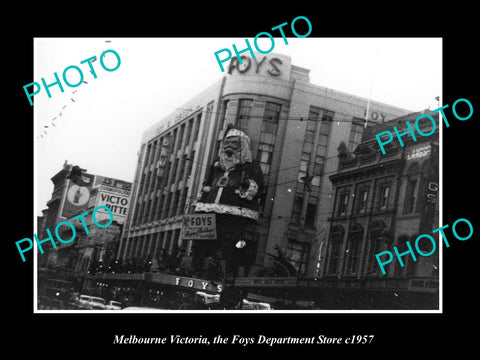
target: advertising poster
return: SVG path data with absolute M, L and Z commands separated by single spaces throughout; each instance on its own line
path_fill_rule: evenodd
M 90 198 L 93 185 L 94 176 L 89 174 L 83 174 L 81 179 L 77 181 L 69 180 L 68 183 L 68 188 L 63 206 L 62 216 L 66 218 L 70 218 L 82 212 L 87 209 Z
M 130 190 L 122 190 L 118 188 L 104 185 L 97 186 L 96 203 L 95 207 L 100 206 L 104 206 L 108 207 L 113 215 L 113 219 L 119 223 L 124 223 L 127 217 L 128 213 L 130 197 Z M 103 208 L 98 210 L 98 214 L 108 214 L 108 210 Z
M 199 240 L 204 239 L 209 240 L 217 238 L 216 231 L 215 214 L 202 214 L 196 215 L 193 214 L 189 215 L 184 215 L 181 237 L 184 240 Z

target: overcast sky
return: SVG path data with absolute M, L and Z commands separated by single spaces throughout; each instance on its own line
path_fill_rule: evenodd
M 44 88 L 34 97 L 36 157 L 37 212 L 39 216 L 51 197 L 53 186 L 50 178 L 59 171 L 66 159 L 71 164 L 77 164 L 91 173 L 129 181 L 133 180 L 142 133 L 150 126 L 160 120 L 223 76 L 213 53 L 224 48 L 232 49 L 234 42 L 240 50 L 246 42 L 244 38 L 59 38 L 37 38 L 35 42 L 34 81 L 40 83 L 43 76 L 47 84 L 54 82 L 54 71 L 61 78 L 64 69 L 72 64 L 81 68 L 86 82 L 75 88 L 64 86 L 63 94 L 56 85 L 50 88 L 52 97 L 48 98 Z M 442 73 L 442 42 L 440 38 L 308 38 L 288 38 L 288 46 L 280 38 L 276 38 L 274 52 L 291 56 L 292 64 L 310 69 L 310 79 L 312 83 L 415 111 L 427 108 L 434 109 L 438 106 L 435 97 L 441 95 Z M 98 78 L 93 78 L 88 65 L 79 62 L 93 56 L 99 57 L 106 49 L 114 49 L 121 57 L 121 66 L 113 72 L 104 71 L 98 60 L 92 63 Z M 106 67 L 114 68 L 117 59 L 110 53 L 105 58 Z M 68 70 L 68 79 L 73 83 L 77 83 L 76 70 Z M 259 42 L 261 49 L 268 49 L 271 44 Z M 30 106 L 26 97 L 24 106 Z

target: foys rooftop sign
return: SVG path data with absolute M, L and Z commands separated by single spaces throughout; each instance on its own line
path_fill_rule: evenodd
M 237 57 L 233 57 L 229 63 L 227 70 L 227 73 L 231 75 L 260 75 L 275 78 L 289 79 L 290 73 L 291 61 L 289 57 L 275 54 L 271 54 L 267 55 L 259 55 L 254 58 L 244 55 L 241 56 L 241 63 Z
M 257 58 L 253 59 L 247 56 L 241 56 L 242 63 L 241 64 L 236 56 L 230 61 L 227 72 L 231 75 L 234 70 L 241 74 L 246 73 L 250 71 L 256 73 L 262 72 L 263 73 L 267 73 L 272 76 L 279 76 L 281 73 L 281 65 L 283 65 L 282 60 L 277 57 L 272 57 L 269 59 L 265 56 L 259 60 Z

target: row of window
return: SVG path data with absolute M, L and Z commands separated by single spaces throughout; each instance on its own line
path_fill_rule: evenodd
M 391 245 L 393 239 L 387 230 L 384 222 L 377 220 L 370 223 L 364 239 L 365 232 L 363 227 L 357 223 L 350 224 L 346 238 L 344 226 L 338 225 L 332 226 L 326 263 L 326 275 L 339 275 L 353 276 L 358 274 L 367 275 L 376 275 L 380 273 L 379 267 L 375 257 L 375 255 Z M 394 271 L 394 276 L 412 275 L 416 264 L 407 256 L 404 260 L 405 265 L 402 268 L 397 261 Z M 410 237 L 406 235 L 398 236 L 397 247 L 400 254 L 408 250 L 406 241 L 416 239 L 416 234 Z M 419 244 L 422 252 L 427 253 L 431 252 L 433 245 L 429 242 L 424 242 Z M 362 256 L 364 263 L 360 261 L 362 251 L 366 254 Z
M 317 198 L 309 198 L 306 206 L 306 210 L 304 215 L 302 218 L 302 214 L 304 199 L 303 195 L 297 194 L 294 198 L 292 213 L 291 222 L 295 224 L 302 224 L 308 227 L 315 227 L 315 221 L 317 205 Z
M 160 196 L 155 196 L 154 198 L 147 201 L 143 212 L 139 212 L 138 219 L 138 223 L 146 223 L 157 220 L 174 216 L 183 214 L 188 194 L 188 187 L 181 189 L 174 192 L 165 192 Z
M 337 197 L 334 215 L 340 217 L 350 214 L 359 215 L 365 214 L 370 208 L 374 211 L 386 211 L 389 207 L 391 195 L 391 183 L 379 183 L 377 188 L 376 199 L 371 199 L 371 185 L 363 183 L 358 185 L 356 191 L 352 194 L 350 188 L 339 188 L 337 191 Z M 414 178 L 407 178 L 403 201 L 401 198 L 399 206 L 403 207 L 402 213 L 403 215 L 421 212 L 423 203 L 426 183 L 426 178 L 418 176 Z M 354 202 L 350 207 L 350 201 Z
M 356 223 L 351 224 L 348 231 L 347 237 L 345 239 L 345 230 L 343 226 L 339 225 L 332 226 L 330 237 L 326 271 L 327 275 L 335 275 L 339 274 L 348 275 L 355 275 L 360 272 L 369 275 L 377 274 L 378 270 L 378 266 L 375 260 L 375 254 L 381 251 L 383 242 L 389 240 L 385 235 L 386 225 L 381 221 L 375 221 L 370 224 L 365 246 L 367 256 L 362 257 L 367 261 L 363 266 L 363 272 L 360 266 L 360 254 L 363 241 L 364 230 L 362 226 Z
M 278 123 L 280 116 L 282 105 L 274 102 L 266 101 L 262 121 L 262 132 L 274 135 L 278 134 L 277 133 L 278 127 Z M 251 119 L 251 112 L 253 108 L 254 99 L 239 99 L 236 120 L 236 125 L 239 129 L 244 130 L 248 132 L 249 127 L 249 123 Z
M 356 192 L 352 194 L 350 188 L 341 188 L 337 189 L 336 205 L 334 214 L 339 217 L 347 215 L 351 209 L 351 214 L 365 214 L 369 208 L 370 192 L 371 188 L 370 184 L 362 184 L 357 187 Z M 382 211 L 387 210 L 389 204 L 391 184 L 389 183 L 379 183 L 376 198 L 371 207 L 375 211 Z M 352 198 L 353 204 L 350 209 L 350 202 Z
M 132 225 L 136 225 L 183 213 L 184 208 L 188 194 L 188 188 L 183 183 L 183 188 L 178 190 L 174 193 L 170 192 L 171 185 L 191 176 L 196 152 L 190 148 L 190 153 L 183 156 L 176 157 L 170 162 L 170 154 L 177 154 L 179 150 L 197 141 L 201 120 L 201 114 L 199 114 L 180 124 L 171 131 L 146 145 L 145 159 L 141 173 L 136 207 L 132 221 Z M 158 189 L 167 190 L 160 195 L 156 193 Z M 151 200 L 151 192 L 154 192 L 154 198 Z
M 323 170 L 324 163 L 327 156 L 328 145 L 334 113 L 328 110 L 318 108 L 311 106 L 308 117 L 299 170 L 291 218 L 291 222 L 295 224 L 300 224 L 309 227 L 314 227 L 317 209 L 317 205 L 320 188 L 320 181 Z M 308 193 L 304 192 L 308 189 Z M 305 206 L 303 202 L 307 202 Z
M 180 236 L 180 229 L 174 229 L 151 234 L 134 237 L 128 240 L 124 256 L 125 259 L 129 259 L 136 258 L 140 259 L 150 255 L 153 258 L 157 258 L 167 254 L 169 255 L 183 245 Z M 191 256 L 191 246 L 187 246 L 187 251 L 186 256 Z
M 277 134 L 278 126 L 281 113 L 282 105 L 274 102 L 266 101 L 265 104 L 262 122 L 261 134 L 271 134 L 274 138 Z M 245 131 L 248 135 L 250 128 L 251 112 L 253 108 L 254 99 L 239 99 L 235 124 L 239 129 Z M 264 142 L 260 141 L 258 146 L 256 159 L 259 161 L 261 167 L 264 175 L 268 176 L 270 172 L 274 148 L 274 144 L 270 142 Z M 226 111 L 229 99 L 223 102 L 223 115 L 221 120 L 223 125 Z

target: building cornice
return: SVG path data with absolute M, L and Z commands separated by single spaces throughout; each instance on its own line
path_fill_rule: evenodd
M 340 184 L 338 183 L 354 182 L 363 179 L 369 179 L 375 177 L 386 175 L 394 175 L 398 173 L 402 167 L 404 163 L 404 159 L 397 157 L 392 159 L 386 160 L 377 161 L 374 163 L 363 165 L 358 165 L 350 169 L 344 170 L 340 170 L 335 174 L 331 175 L 329 178 L 333 185 Z M 356 163 L 360 163 L 358 158 Z

